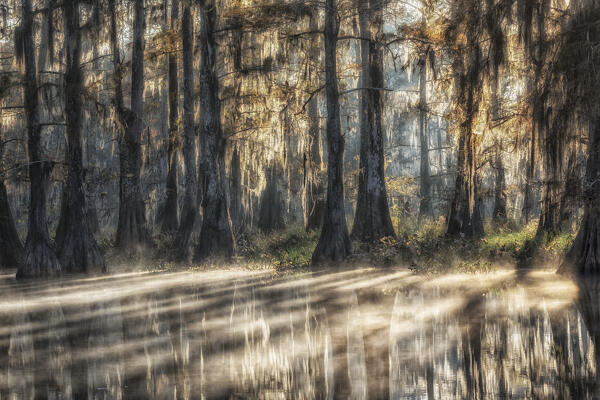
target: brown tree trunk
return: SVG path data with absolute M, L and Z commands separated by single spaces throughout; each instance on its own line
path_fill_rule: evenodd
M 325 47 L 327 114 L 328 171 L 328 179 L 326 207 L 323 222 L 323 226 L 319 240 L 312 257 L 313 263 L 332 261 L 340 261 L 351 255 L 352 247 L 347 226 L 344 207 L 343 164 L 344 140 L 341 134 L 339 98 L 336 65 L 336 53 L 338 29 L 336 0 L 326 0 L 325 9 L 325 32 L 324 37 Z
M 308 123 L 308 135 L 305 142 L 304 159 L 303 190 L 303 210 L 304 226 L 307 232 L 321 228 L 325 205 L 325 196 L 324 183 L 322 178 L 321 141 L 320 126 L 318 104 L 318 99 L 316 95 L 309 102 L 307 107 Z M 311 44 L 310 54 L 311 56 L 309 61 L 318 65 L 320 57 L 320 50 L 318 42 Z M 318 12 L 313 12 L 310 17 L 310 30 L 314 31 L 318 30 Z M 319 82 L 317 69 L 313 64 L 309 69 L 309 81 L 315 83 Z
M 181 221 L 177 235 L 178 251 L 179 258 L 184 259 L 191 257 L 191 247 L 190 240 L 198 215 L 198 191 L 196 160 L 196 135 L 194 125 L 194 104 L 193 55 L 194 48 L 193 41 L 194 34 L 190 2 L 183 2 L 182 29 L 183 75 L 183 94 L 184 98 L 183 113 L 184 136 L 183 141 L 183 153 L 185 169 L 184 198 Z
M 493 216 L 493 221 L 500 223 L 505 222 L 507 218 L 506 200 L 507 196 L 506 193 L 505 170 L 502 158 L 502 148 L 499 141 L 496 145 L 496 150 L 494 166 L 495 172 L 495 187 L 494 192 L 495 192 Z
M 259 214 L 258 226 L 261 231 L 266 233 L 285 228 L 284 215 L 284 211 L 283 207 L 284 203 L 279 187 L 280 180 L 283 171 L 276 161 L 267 169 L 266 176 L 267 183 L 261 195 Z
M 235 254 L 235 244 L 232 232 L 228 208 L 227 191 L 227 182 L 224 159 L 226 140 L 223 136 L 221 121 L 221 106 L 219 96 L 219 84 L 216 67 L 216 58 L 218 50 L 214 34 L 217 17 L 217 9 L 213 0 L 203 0 L 200 5 L 201 9 L 200 13 L 202 22 L 201 26 L 199 47 L 201 56 L 200 81 L 201 121 L 201 163 L 203 192 L 203 218 L 199 241 L 196 250 L 197 259 L 204 259 L 210 257 L 229 258 Z
M 466 54 L 457 54 L 454 63 L 455 70 L 459 72 L 455 84 L 458 91 L 458 97 L 456 103 L 464 117 L 460 125 L 457 171 L 457 175 L 453 199 L 451 204 L 448 222 L 447 234 L 454 237 L 475 238 L 483 236 L 484 231 L 479 207 L 477 190 L 476 153 L 477 141 L 473 131 L 473 121 L 478 110 L 478 102 L 480 98 L 481 85 L 480 81 L 481 65 L 481 51 L 479 47 L 476 29 L 478 21 L 478 13 L 474 12 L 470 16 L 467 33 Z
M 178 81 L 178 68 L 177 55 L 171 51 L 168 56 L 168 87 L 169 121 L 168 158 L 168 167 L 166 187 L 166 199 L 162 219 L 161 229 L 163 233 L 172 233 L 177 231 L 179 224 L 178 201 L 178 158 L 180 147 L 180 138 L 178 132 L 178 112 L 179 104 Z M 177 29 L 177 21 L 179 17 L 179 0 L 171 0 L 171 17 L 170 26 L 171 30 Z
M 580 274 L 597 274 L 600 270 L 600 116 L 597 116 L 593 124 L 590 134 L 584 191 L 584 214 L 577 236 L 560 269 L 561 272 L 566 272 L 573 271 Z
M 23 258 L 23 246 L 17 232 L 10 206 L 7 190 L 4 181 L 0 177 L 0 267 L 5 268 L 12 268 L 17 267 Z
M 67 204 L 62 208 L 65 212 L 62 231 L 56 242 L 60 261 L 65 271 L 70 272 L 88 272 L 93 270 L 106 271 L 106 266 L 102 255 L 88 224 L 84 188 L 84 180 L 81 131 L 82 123 L 82 84 L 83 78 L 80 65 L 81 45 L 81 29 L 79 25 L 79 5 L 77 0 L 65 0 L 63 9 L 64 27 L 64 48 L 66 57 L 65 86 L 65 102 L 68 173 L 63 199 Z
M 359 15 L 361 36 L 369 39 L 361 41 L 361 56 L 362 60 L 361 83 L 362 90 L 360 122 L 360 166 L 357 203 L 352 233 L 353 237 L 362 242 L 368 243 L 375 242 L 384 237 L 396 237 L 389 212 L 385 178 L 385 165 L 383 149 L 383 131 L 382 127 L 383 109 L 382 89 L 384 85 L 383 72 L 383 49 L 376 36 L 382 33 L 383 20 L 382 7 L 379 2 L 372 2 L 363 1 L 364 6 Z
M 119 215 L 116 239 L 116 247 L 132 255 L 140 251 L 143 246 L 147 244 L 150 238 L 147 225 L 140 181 L 141 159 L 141 137 L 144 125 L 143 118 L 144 64 L 144 40 L 145 12 L 143 0 L 135 0 L 134 9 L 133 44 L 131 68 L 131 106 L 128 110 L 122 105 L 122 92 L 116 96 L 121 97 L 117 102 L 117 109 L 124 131 L 120 140 Z M 117 79 L 121 79 L 120 63 L 118 59 L 118 44 L 113 41 L 113 48 L 117 47 L 116 52 L 113 56 L 118 64 Z M 116 32 L 113 40 L 117 41 Z
M 33 34 L 33 15 L 31 0 L 22 0 L 22 20 L 21 25 L 23 60 L 25 69 L 24 84 L 24 97 L 28 142 L 30 190 L 30 204 L 28 234 L 25 249 L 25 256 L 17 269 L 17 278 L 25 278 L 52 275 L 61 273 L 61 265 L 50 242 L 46 220 L 46 187 L 50 165 L 42 159 L 41 132 L 41 126 L 39 122 L 39 105 Z
M 420 74 L 419 79 L 419 90 L 420 94 L 419 109 L 419 131 L 420 153 L 420 192 L 419 219 L 432 216 L 431 197 L 431 185 L 429 155 L 429 146 L 427 120 L 428 109 L 427 102 L 427 51 L 421 57 L 419 61 Z

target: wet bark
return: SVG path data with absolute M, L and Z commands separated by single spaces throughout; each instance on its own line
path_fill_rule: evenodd
M 193 71 L 193 24 L 190 6 L 189 2 L 183 2 L 182 29 L 183 75 L 183 94 L 184 98 L 183 111 L 183 127 L 184 131 L 183 144 L 183 153 L 185 169 L 184 196 L 183 207 L 181 215 L 181 221 L 177 235 L 178 253 L 179 258 L 184 259 L 191 257 L 191 245 L 190 240 L 198 215 L 198 191 L 196 160 L 196 146 L 194 122 L 194 97 L 193 92 L 194 88 Z
M 309 102 L 307 106 L 308 124 L 308 134 L 305 141 L 304 159 L 303 190 L 302 194 L 304 226 L 307 232 L 321 228 L 325 205 L 325 190 L 322 176 L 321 141 L 320 126 L 318 104 L 318 99 L 315 95 Z M 317 41 L 311 45 L 310 53 L 312 62 L 317 63 L 320 58 L 320 49 Z M 317 67 L 312 66 L 309 70 L 308 80 L 315 83 L 319 83 Z M 315 32 L 318 28 L 318 13 L 314 12 L 310 18 L 310 30 Z
M 336 15 L 337 7 L 335 0 L 326 0 L 325 11 L 325 32 L 324 37 L 325 47 L 326 79 L 327 115 L 328 172 L 328 181 L 326 206 L 321 233 L 319 240 L 312 257 L 313 263 L 332 261 L 340 261 L 351 255 L 352 247 L 347 226 L 344 207 L 343 167 L 344 138 L 341 134 L 339 98 L 336 65 L 336 55 L 338 28 Z
M 83 79 L 80 63 L 81 51 L 81 30 L 79 22 L 79 6 L 77 0 L 66 0 L 63 7 L 64 17 L 64 46 L 66 58 L 65 85 L 65 102 L 68 173 L 63 200 L 67 204 L 62 208 L 65 212 L 62 231 L 56 242 L 59 258 L 64 270 L 68 272 L 75 272 L 106 271 L 106 264 L 89 226 L 86 209 L 86 200 L 84 190 L 84 177 L 81 126 L 82 128 L 82 100 L 81 96 Z
M 131 255 L 138 253 L 149 241 L 149 234 L 147 225 L 140 181 L 141 159 L 141 137 L 144 125 L 143 118 L 144 64 L 143 50 L 144 46 L 145 12 L 143 0 L 135 0 L 134 7 L 133 43 L 131 67 L 131 109 L 124 108 L 120 82 L 117 86 L 117 112 L 124 131 L 119 144 L 120 175 L 119 180 L 119 214 L 116 239 L 116 247 Z M 121 65 L 118 54 L 118 43 L 116 35 L 116 22 L 114 22 L 113 31 L 113 56 L 115 60 L 116 79 L 121 80 Z M 115 11 L 113 2 L 111 9 L 113 20 Z
M 52 275 L 61 273 L 61 265 L 50 242 L 46 220 L 46 187 L 50 166 L 48 162 L 42 158 L 41 127 L 39 120 L 39 104 L 33 33 L 33 15 L 31 0 L 22 0 L 22 19 L 21 26 L 22 32 L 23 60 L 25 69 L 24 90 L 24 100 L 28 141 L 30 192 L 30 204 L 28 234 L 25 249 L 25 257 L 19 265 L 17 272 L 17 278 L 25 278 Z
M 419 131 L 420 153 L 420 190 L 419 219 L 432 216 L 431 197 L 431 185 L 429 155 L 429 146 L 427 120 L 428 111 L 427 100 L 427 53 L 424 53 L 419 60 L 420 75 L 419 76 L 419 93 L 420 97 L 419 106 Z
M 3 180 L 0 180 L 0 267 L 5 268 L 12 268 L 17 267 L 22 260 L 24 255 L 23 250 L 24 252 L 23 246 L 17 232 L 13 216 L 11 210 L 6 186 Z
M 178 201 L 178 156 L 180 148 L 180 140 L 178 132 L 178 110 L 179 106 L 178 79 L 177 73 L 178 69 L 177 55 L 171 51 L 168 56 L 168 99 L 169 107 L 168 128 L 169 132 L 167 154 L 168 152 L 168 167 L 166 187 L 166 198 L 161 227 L 162 233 L 172 233 L 177 231 L 179 224 Z M 177 29 L 177 21 L 179 18 L 179 4 L 178 0 L 172 0 L 171 4 L 170 29 L 173 30 Z
M 565 273 L 573 271 L 580 274 L 595 274 L 600 272 L 600 112 L 591 127 L 588 155 L 584 188 L 584 215 L 577 236 L 562 265 L 558 271 Z
M 505 173 L 504 164 L 502 158 L 502 149 L 500 143 L 496 143 L 495 158 L 494 166 L 495 172 L 494 206 L 493 215 L 494 221 L 501 223 L 507 220 L 506 200 L 507 196 L 506 192 Z
M 383 21 L 382 9 L 378 2 L 365 2 L 359 15 L 361 35 L 370 39 L 361 41 L 361 56 L 362 60 L 361 81 L 362 88 L 360 122 L 360 164 L 357 202 L 352 233 L 352 237 L 362 242 L 368 243 L 375 242 L 384 237 L 396 237 L 389 212 L 385 178 L 385 165 L 383 149 L 383 131 L 382 127 L 383 111 L 383 105 L 382 90 L 384 85 L 383 72 L 383 49 L 381 44 L 377 42 L 377 35 L 381 34 Z
M 235 254 L 235 245 L 228 208 L 227 191 L 227 180 L 224 161 L 226 140 L 223 135 L 221 123 L 221 106 L 219 96 L 219 83 L 217 74 L 216 59 L 218 52 L 214 31 L 217 19 L 217 9 L 213 0 L 205 0 L 200 3 L 201 26 L 199 46 L 201 56 L 200 77 L 201 125 L 201 161 L 203 196 L 203 217 L 199 241 L 196 250 L 196 258 L 203 259 L 210 257 L 223 258 L 227 259 Z

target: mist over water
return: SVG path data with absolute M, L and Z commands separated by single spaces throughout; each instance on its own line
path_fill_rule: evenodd
M 597 353 L 595 347 L 599 333 L 600 287 L 596 281 L 572 282 L 548 272 L 501 271 L 490 274 L 463 274 L 423 277 L 402 269 L 364 270 L 307 273 L 290 277 L 277 277 L 269 273 L 241 271 L 158 273 L 139 273 L 46 282 L 15 282 L 13 274 L 1 276 L 0 327 L 0 398 L 19 399 L 201 399 L 208 398 L 295 399 L 467 399 L 533 399 L 592 398 L 597 395 Z

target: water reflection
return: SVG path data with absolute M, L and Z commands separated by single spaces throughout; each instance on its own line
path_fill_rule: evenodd
M 594 346 L 600 337 L 600 282 L 593 280 L 570 282 L 545 271 L 518 275 L 509 270 L 485 275 L 453 275 L 423 279 L 404 270 L 362 270 L 314 273 L 280 279 L 269 274 L 238 271 L 155 274 L 130 274 L 106 277 L 31 283 L 15 282 L 12 275 L 0 275 L 0 398 L 19 399 L 174 399 L 249 398 L 256 399 L 534 399 L 593 398 L 598 395 L 596 372 L 599 355 Z

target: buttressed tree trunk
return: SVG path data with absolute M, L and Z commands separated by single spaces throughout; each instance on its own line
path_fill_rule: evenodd
M 65 271 L 73 272 L 106 271 L 104 259 L 89 226 L 86 211 L 86 202 L 84 190 L 84 179 L 81 130 L 82 126 L 82 84 L 83 78 L 80 64 L 81 48 L 81 30 L 79 22 L 79 7 L 78 0 L 65 0 L 63 8 L 64 30 L 63 34 L 66 66 L 65 77 L 65 105 L 67 144 L 68 174 L 63 201 L 66 201 L 63 230 L 56 243 L 58 250 L 58 256 Z
M 336 0 L 326 0 L 325 7 L 325 25 L 324 34 L 326 74 L 327 120 L 328 168 L 328 180 L 326 208 L 320 237 L 312 257 L 314 263 L 342 260 L 349 256 L 352 250 L 352 246 L 347 226 L 344 207 L 343 165 L 344 140 L 341 134 L 339 98 L 336 65 L 336 59 L 337 37 L 338 33 L 337 10 Z
M 168 56 L 168 80 L 169 128 L 168 150 L 168 167 L 166 187 L 166 198 L 165 205 L 161 227 L 162 233 L 172 233 L 178 230 L 179 223 L 178 202 L 178 175 L 177 170 L 180 145 L 180 140 L 178 126 L 179 93 L 178 90 L 178 69 L 177 54 L 171 51 Z M 171 4 L 170 29 L 174 31 L 177 27 L 177 21 L 179 18 L 179 0 L 172 0 Z
M 303 195 L 303 210 L 304 226 L 307 231 L 317 230 L 321 227 L 325 205 L 325 195 L 324 184 L 321 174 L 322 169 L 321 150 L 321 140 L 318 104 L 318 99 L 315 95 L 309 102 L 307 107 L 308 123 L 308 134 L 306 138 L 304 154 Z M 314 63 L 308 70 L 309 74 L 308 78 L 311 83 L 318 83 L 318 71 L 315 65 L 318 65 L 320 57 L 320 50 L 318 42 L 311 44 L 310 53 L 311 56 L 309 62 Z M 318 30 L 318 12 L 313 12 L 310 17 L 310 30 L 314 31 Z
M 582 274 L 597 274 L 600 270 L 600 109 L 599 109 L 591 130 L 590 134 L 584 191 L 584 215 L 582 219 L 578 233 L 572 247 L 568 253 L 564 262 L 560 269 L 562 272 L 573 271 Z
M 227 190 L 227 181 L 224 161 L 226 140 L 223 135 L 221 123 L 221 106 L 219 96 L 219 84 L 216 67 L 216 58 L 218 50 L 214 34 L 217 18 L 217 9 L 213 0 L 202 0 L 200 4 L 201 26 L 199 45 L 201 57 L 200 76 L 201 126 L 201 163 L 203 192 L 203 218 L 199 241 L 195 251 L 198 259 L 212 257 L 228 259 L 235 254 L 235 246 L 228 209 Z
M 5 183 L 2 177 L 0 177 L 0 268 L 13 268 L 18 266 L 24 256 L 23 251 L 23 246 L 17 232 L 13 216 L 11 210 Z
M 53 275 L 61 273 L 61 265 L 50 242 L 46 220 L 46 187 L 50 166 L 48 162 L 42 158 L 41 127 L 39 120 L 39 104 L 33 33 L 33 15 L 31 0 L 22 0 L 22 17 L 19 37 L 17 37 L 17 59 L 23 60 L 25 70 L 24 79 L 24 100 L 28 140 L 30 191 L 30 204 L 28 234 L 25 249 L 25 256 L 17 269 L 17 278 L 23 278 Z
M 482 236 L 484 231 L 477 200 L 476 146 L 477 139 L 473 131 L 473 120 L 477 110 L 477 105 L 480 87 L 479 80 L 481 65 L 481 52 L 477 43 L 477 37 L 471 28 L 467 33 L 467 55 L 458 54 L 456 66 L 460 73 L 456 83 L 459 93 L 457 104 L 463 107 L 462 113 L 465 120 L 461 121 L 458 153 L 457 174 L 454 197 L 451 205 L 448 223 L 447 234 L 454 237 L 477 238 Z M 471 27 L 477 26 L 476 13 L 472 13 L 470 19 L 467 23 Z
M 183 78 L 183 94 L 184 98 L 183 111 L 183 127 L 184 131 L 183 146 L 183 153 L 185 169 L 184 196 L 183 208 L 181 216 L 181 221 L 177 235 L 178 251 L 178 257 L 182 259 L 190 258 L 191 254 L 190 240 L 198 214 L 196 154 L 196 147 L 194 121 L 194 114 L 193 55 L 193 25 L 190 2 L 183 1 L 182 28 Z
M 383 51 L 382 44 L 378 43 L 377 36 L 382 34 L 383 17 L 381 1 L 377 0 L 369 1 L 363 0 L 361 4 L 361 9 L 359 15 L 361 36 L 369 39 L 361 41 L 361 56 L 362 60 L 361 81 L 360 148 L 360 166 L 357 203 L 353 227 L 352 236 L 362 242 L 368 243 L 375 242 L 384 237 L 396 237 L 389 212 L 385 178 L 385 165 L 383 147 L 383 131 L 382 127 L 383 111 Z
M 116 247 L 132 255 L 136 253 L 149 241 L 149 234 L 146 222 L 145 209 L 140 182 L 141 158 L 141 137 L 143 129 L 144 55 L 144 36 L 145 12 L 143 0 L 135 0 L 134 9 L 133 42 L 131 69 L 131 106 L 129 110 L 123 106 L 122 93 L 116 95 L 122 98 L 116 102 L 124 132 L 120 140 L 119 215 L 117 230 Z M 121 69 L 120 60 L 118 64 L 117 79 L 120 79 Z M 118 60 L 118 53 L 114 53 L 113 57 Z M 121 91 L 120 84 L 117 89 Z M 115 32 L 115 41 L 117 40 Z

